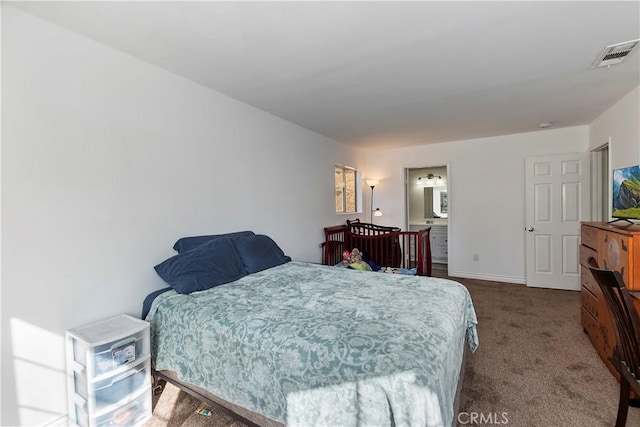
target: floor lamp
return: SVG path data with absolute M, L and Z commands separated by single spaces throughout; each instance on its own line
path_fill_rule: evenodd
M 378 180 L 369 179 L 367 180 L 366 181 L 367 185 L 371 187 L 371 196 L 370 217 L 370 221 L 373 225 L 373 216 L 377 217 L 382 216 L 382 212 L 379 208 L 373 209 L 374 195 L 374 189 L 377 184 L 378 184 Z

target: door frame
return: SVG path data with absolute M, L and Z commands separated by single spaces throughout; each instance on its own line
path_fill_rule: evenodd
M 611 137 L 609 137 L 605 143 L 591 150 L 591 220 L 606 222 L 611 220 L 612 206 L 612 196 L 611 191 L 612 187 L 611 148 Z M 607 163 L 606 170 L 603 170 L 603 151 L 607 151 Z M 606 183 L 604 183 L 603 176 L 606 173 Z M 603 208 L 600 204 L 603 200 L 605 204 Z M 606 210 L 606 215 L 603 215 L 604 208 Z M 604 184 L 605 188 L 602 188 Z
M 442 168 L 446 168 L 447 179 L 446 183 L 447 189 L 448 214 L 447 217 L 447 250 L 448 254 L 447 271 L 447 275 L 450 275 L 451 267 L 450 257 L 451 255 L 450 246 L 452 232 L 453 218 L 455 215 L 455 207 L 453 207 L 452 188 L 452 172 L 451 161 L 447 162 L 438 162 L 426 165 L 402 165 L 403 198 L 404 203 L 402 208 L 403 212 L 404 229 L 408 231 L 409 229 L 409 211 L 408 206 L 409 202 L 408 198 L 409 178 L 409 171 L 417 169 Z M 425 228 L 427 225 L 425 222 Z

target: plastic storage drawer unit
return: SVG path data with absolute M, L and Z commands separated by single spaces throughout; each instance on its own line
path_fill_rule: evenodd
M 76 420 L 75 424 L 81 426 L 135 426 L 140 425 L 148 420 L 152 411 L 152 396 L 150 392 L 150 387 L 142 390 L 134 396 L 132 400 L 119 406 L 115 406 L 105 411 L 100 411 L 90 417 L 88 412 L 82 408 L 82 404 L 78 403 L 72 404 L 72 418 Z
M 140 424 L 148 419 L 151 414 L 150 406 L 147 401 L 150 397 L 151 372 L 150 365 L 150 339 L 148 322 L 126 315 L 122 315 L 111 319 L 68 330 L 66 334 L 67 338 L 69 401 L 70 420 L 77 426 L 117 425 L 119 421 L 128 426 Z

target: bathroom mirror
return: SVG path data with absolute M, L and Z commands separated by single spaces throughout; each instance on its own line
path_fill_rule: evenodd
M 426 187 L 423 189 L 424 193 L 424 218 L 433 218 L 434 211 L 433 209 L 434 205 L 433 200 L 433 187 Z
M 424 193 L 424 219 L 437 218 L 446 218 L 448 215 L 448 203 L 447 186 L 439 186 L 437 187 L 424 187 L 423 191 Z

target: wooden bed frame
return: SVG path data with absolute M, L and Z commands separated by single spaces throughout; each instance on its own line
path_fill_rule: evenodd
M 432 266 L 430 243 L 430 234 L 431 226 L 419 231 L 403 231 L 399 228 L 363 223 L 358 220 L 348 221 L 343 225 L 324 227 L 325 240 L 321 245 L 323 249 L 322 264 L 327 265 L 336 265 L 342 261 L 342 253 L 346 250 L 350 251 L 357 248 L 368 256 L 376 265 L 395 268 L 417 269 L 417 275 L 426 276 L 431 276 Z

